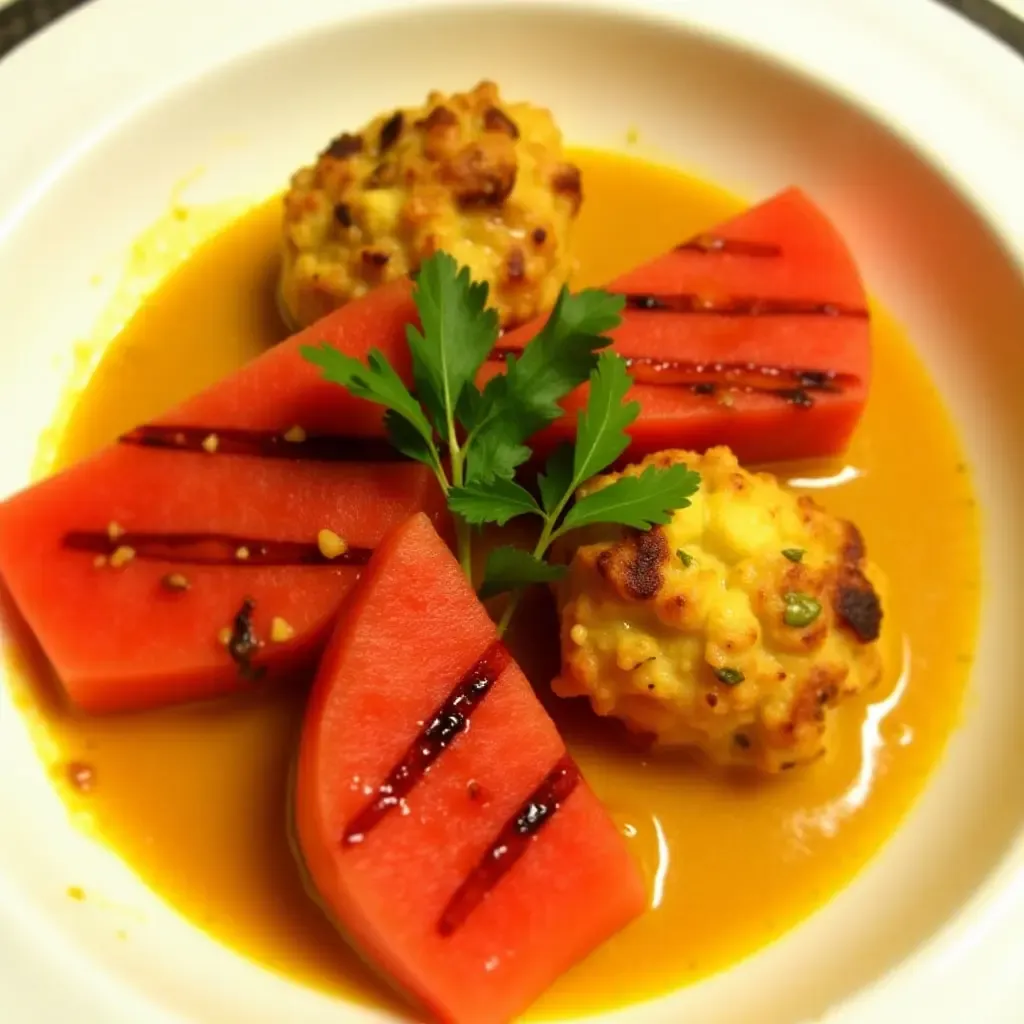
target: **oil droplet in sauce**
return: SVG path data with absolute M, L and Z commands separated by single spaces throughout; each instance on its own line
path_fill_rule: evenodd
M 716 774 L 685 757 L 651 757 L 631 746 L 614 723 L 599 721 L 579 702 L 560 702 L 545 692 L 558 651 L 535 640 L 555 633 L 547 595 L 534 594 L 508 641 L 555 716 L 580 767 L 621 827 L 649 878 L 650 911 L 562 978 L 533 1010 L 546 1017 L 594 1011 L 657 995 L 731 964 L 793 926 L 843 886 L 893 831 L 933 768 L 958 717 L 977 617 L 979 590 L 978 520 L 968 473 L 951 423 L 911 346 L 883 310 L 874 309 L 874 382 L 865 418 L 847 455 L 838 463 L 774 467 L 797 490 L 812 492 L 833 511 L 860 524 L 872 557 L 888 575 L 885 631 L 894 653 L 887 680 L 878 691 L 845 707 L 831 756 L 814 767 L 768 781 Z M 28 640 L 18 654 L 19 702 L 37 725 L 41 750 L 52 765 L 87 764 L 95 771 L 95 786 L 67 798 L 161 895 L 214 936 L 294 980 L 394 1008 L 396 1002 L 340 939 L 305 890 L 287 835 L 288 784 L 307 683 L 255 689 L 241 700 L 92 720 L 68 711 Z M 280 203 L 257 206 L 199 249 L 148 298 L 109 349 L 68 419 L 55 464 L 68 465 L 234 369 L 282 337 L 272 298 Z M 576 285 L 599 284 L 741 209 L 738 199 L 693 178 L 631 158 L 577 151 L 587 190 L 574 242 L 581 261 Z

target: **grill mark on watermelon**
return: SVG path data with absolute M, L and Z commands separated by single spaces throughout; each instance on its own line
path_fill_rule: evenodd
M 781 256 L 783 251 L 780 244 L 732 238 L 728 238 L 710 233 L 704 233 L 676 246 L 677 251 L 688 251 L 711 255 L 716 254 L 739 255 L 757 258 L 773 258 Z
M 531 840 L 553 817 L 575 789 L 581 778 L 578 767 L 569 754 L 564 754 L 557 762 L 512 818 L 508 820 L 481 859 L 449 900 L 438 922 L 437 930 L 444 937 L 452 935 L 522 856 Z
M 721 316 L 820 316 L 830 318 L 868 319 L 867 308 L 823 301 L 789 298 L 773 298 L 754 296 L 711 297 L 692 293 L 667 294 L 635 293 L 622 293 L 627 308 L 639 312 L 669 312 L 683 314 Z
M 135 559 L 191 565 L 232 565 L 242 568 L 253 566 L 339 565 L 364 566 L 373 552 L 368 548 L 350 547 L 342 554 L 330 559 L 323 555 L 316 542 L 258 539 L 218 533 L 125 532 L 112 539 L 107 531 L 69 531 L 62 539 L 63 546 L 69 550 L 108 556 L 121 547 L 131 548 Z
M 367 805 L 351 820 L 342 837 L 342 844 L 347 847 L 361 843 L 369 832 L 392 810 L 399 805 L 448 746 L 468 728 L 470 718 L 512 659 L 501 640 L 495 640 L 456 685 L 432 715 L 399 762 L 389 773 Z
M 266 458 L 335 462 L 383 462 L 406 461 L 406 457 L 396 450 L 386 438 L 339 435 L 309 436 L 300 441 L 290 441 L 285 436 L 286 431 L 255 430 L 235 428 L 150 424 L 137 427 L 118 438 L 119 443 L 182 452 L 206 452 L 210 437 L 216 438 L 215 453 Z
M 722 384 L 751 390 L 777 393 L 794 388 L 812 391 L 838 393 L 859 383 L 855 375 L 830 370 L 802 369 L 752 363 L 701 362 L 686 360 L 664 359 L 647 356 L 624 356 L 636 384 L 659 384 L 676 386 Z
M 797 406 L 810 407 L 815 403 L 810 392 L 840 394 L 859 385 L 860 381 L 856 375 L 829 370 L 795 368 L 753 363 L 710 363 L 639 355 L 623 356 L 635 384 L 688 388 L 696 395 L 714 396 L 720 388 L 772 395 Z M 519 354 L 521 347 L 498 344 L 488 356 L 488 361 L 500 361 L 508 354 Z

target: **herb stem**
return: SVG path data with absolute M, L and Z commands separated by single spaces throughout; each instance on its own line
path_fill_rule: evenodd
M 431 466 L 431 467 L 445 497 L 447 498 L 450 490 L 450 485 L 438 456 L 436 463 Z
M 541 559 L 560 532 L 554 528 L 575 491 L 575 487 L 570 487 L 560 501 L 551 512 L 545 515 L 543 528 L 533 551 L 534 558 Z M 497 627 L 499 638 L 504 635 L 518 607 L 524 588 L 518 588 L 510 592 L 509 598 Z
M 465 472 L 465 447 L 460 447 L 452 412 L 449 406 L 447 414 L 448 444 L 451 472 L 452 487 L 463 487 Z M 472 533 L 470 525 L 459 515 L 454 515 L 458 558 L 463 571 L 472 584 Z
M 461 516 L 454 515 L 457 547 L 460 564 L 466 577 L 472 582 L 471 528 Z
M 497 625 L 497 632 L 499 637 L 503 637 L 508 628 L 516 610 L 522 593 L 522 588 L 510 592 L 509 597 L 502 615 Z

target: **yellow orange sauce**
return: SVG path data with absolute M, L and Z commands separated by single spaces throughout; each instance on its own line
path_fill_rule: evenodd
M 843 709 L 834 752 L 824 762 L 778 779 L 727 777 L 684 757 L 652 757 L 579 704 L 544 697 L 589 780 L 620 824 L 648 876 L 650 910 L 559 981 L 533 1011 L 544 1017 L 604 1009 L 660 994 L 736 962 L 795 925 L 847 883 L 892 832 L 921 789 L 959 716 L 980 601 L 978 519 L 971 484 L 952 424 L 911 345 L 884 312 L 874 309 L 874 383 L 866 415 L 846 456 L 832 463 L 779 467 L 784 478 L 804 482 L 830 509 L 857 522 L 889 582 L 885 627 L 891 665 L 882 687 Z M 91 765 L 95 785 L 84 794 L 63 785 L 76 810 L 86 812 L 98 832 L 157 892 L 209 933 L 255 960 L 296 980 L 353 998 L 398 1005 L 327 923 L 304 889 L 287 837 L 287 789 L 307 680 L 210 705 L 92 719 L 71 712 L 34 658 L 22 650 L 14 683 L 34 720 L 59 782 L 69 761 Z M 67 466 L 258 354 L 282 336 L 272 299 L 280 207 L 276 199 L 251 210 L 199 249 L 152 294 L 110 347 L 70 416 L 54 464 Z M 578 150 L 586 195 L 575 236 L 579 286 L 599 283 L 743 208 L 739 200 L 704 182 L 638 160 Z M 546 594 L 536 594 L 509 641 L 543 695 L 557 656 L 553 618 Z

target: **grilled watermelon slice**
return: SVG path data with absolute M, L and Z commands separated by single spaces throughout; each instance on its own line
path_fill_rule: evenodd
M 556 977 L 643 911 L 644 883 L 623 838 L 587 784 L 450 552 L 422 514 L 397 529 L 375 553 L 322 660 L 302 733 L 295 794 L 297 834 L 306 869 L 328 910 L 356 946 L 403 989 L 440 1019 L 457 1024 L 498 1024 L 519 1015 Z
M 799 189 L 790 189 L 610 283 L 608 289 L 626 296 L 623 324 L 614 332 L 614 349 L 627 359 L 635 384 L 628 397 L 641 403 L 642 413 L 630 429 L 629 460 L 666 448 L 706 449 L 716 445 L 729 445 L 742 461 L 757 462 L 827 456 L 843 451 L 862 413 L 870 386 L 870 329 L 866 295 L 853 259 L 841 236 L 818 207 Z M 576 390 L 565 402 L 566 415 L 532 443 L 540 452 L 574 436 L 576 417 L 586 402 L 586 387 Z M 500 359 L 523 348 L 540 326 L 535 322 L 505 336 L 494 350 L 488 374 L 500 372 Z
M 346 395 L 299 356 L 298 345 L 326 339 L 361 355 L 384 334 L 402 338 L 405 324 L 415 313 L 407 283 L 379 290 L 284 343 L 150 425 L 141 427 L 86 461 L 0 504 L 0 574 L 75 705 L 92 712 L 138 708 L 219 695 L 244 687 L 261 674 L 279 675 L 316 662 L 340 605 L 374 549 L 390 529 L 421 509 L 440 521 L 444 501 L 429 469 L 399 460 L 380 435 L 380 410 Z

